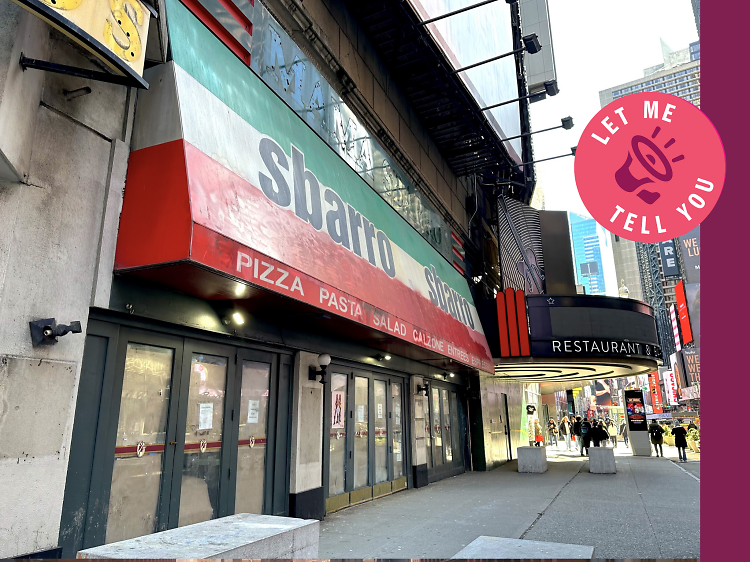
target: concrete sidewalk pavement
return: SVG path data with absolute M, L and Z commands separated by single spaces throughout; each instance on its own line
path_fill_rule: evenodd
M 699 557 L 700 537 L 700 483 L 668 459 L 635 457 L 627 454 L 616 450 L 617 475 L 588 474 L 588 459 L 576 455 L 549 450 L 549 471 L 544 474 L 518 474 L 515 461 L 490 472 L 473 472 L 431 484 L 425 488 L 409 490 L 328 515 L 321 525 L 319 556 L 323 558 L 449 558 L 480 535 L 595 546 L 596 558 L 630 558 Z

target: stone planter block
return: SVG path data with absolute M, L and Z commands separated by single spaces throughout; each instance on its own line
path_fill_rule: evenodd
M 265 515 L 237 514 L 175 529 L 79 551 L 77 559 L 118 559 L 122 558 L 157 559 L 252 558 L 259 559 L 317 558 L 319 541 L 319 521 Z
M 589 469 L 590 473 L 603 474 L 612 474 L 616 473 L 616 466 L 614 454 L 614 449 L 605 447 L 591 447 L 589 450 Z
M 517 451 L 518 457 L 518 473 L 543 473 L 547 471 L 546 447 L 541 447 L 532 446 L 528 447 L 518 447 Z

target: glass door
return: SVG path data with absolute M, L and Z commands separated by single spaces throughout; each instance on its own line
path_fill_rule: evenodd
M 353 489 L 357 489 L 370 485 L 369 470 L 369 397 L 368 393 L 369 381 L 367 377 L 356 376 L 354 387 L 354 443 L 353 449 L 354 473 Z
M 180 371 L 181 356 L 179 352 L 180 342 L 161 337 L 157 346 L 129 340 L 120 352 L 123 366 L 122 386 L 120 392 L 119 415 L 109 491 L 108 516 L 104 543 L 116 542 L 166 529 L 168 522 L 168 508 L 163 491 L 163 473 L 171 473 L 175 448 L 167 444 L 174 434 L 174 416 L 176 409 L 170 410 L 170 401 L 173 395 L 173 373 Z
M 239 412 L 234 424 L 238 442 L 233 447 L 236 460 L 231 464 L 236 465 L 235 489 L 233 513 L 245 513 L 262 514 L 270 499 L 265 498 L 272 489 L 267 484 L 273 477 L 268 468 L 268 451 L 274 450 L 273 436 L 269 433 L 269 413 L 276 398 L 271 386 L 272 373 L 276 367 L 276 359 L 273 354 L 246 350 L 238 350 L 237 390 L 232 413 Z
M 220 476 L 228 472 L 230 456 L 225 437 L 231 430 L 227 423 L 227 392 L 231 392 L 235 350 L 230 347 L 125 329 L 117 359 L 123 374 L 119 390 L 118 417 L 110 485 L 107 494 L 109 500 L 105 542 L 110 543 L 219 517 L 227 514 L 229 490 Z
M 404 477 L 404 472 L 403 445 L 404 441 L 403 428 L 403 420 L 402 415 L 403 409 L 402 400 L 401 383 L 393 382 L 391 386 L 392 402 L 392 422 L 391 445 L 391 452 L 393 472 L 392 478 L 395 480 Z
M 386 381 L 376 379 L 374 381 L 374 403 L 375 407 L 374 430 L 374 442 L 375 478 L 374 483 L 379 484 L 389 480 L 388 459 L 388 414 L 386 389 L 387 385 Z
M 330 400 L 331 414 L 329 440 L 329 470 L 328 497 L 330 498 L 344 493 L 346 489 L 346 476 L 347 454 L 346 424 L 348 415 L 347 404 L 347 382 L 348 378 L 346 374 L 332 373 L 330 387 L 331 396 Z
M 334 366 L 330 368 L 330 378 L 325 396 L 327 448 L 324 453 L 324 461 L 327 465 L 324 486 L 326 490 L 326 511 L 331 512 L 355 504 L 398 491 L 407 487 L 406 468 L 408 463 L 405 447 L 408 431 L 405 427 L 404 380 L 387 374 L 361 371 Z
M 433 466 L 439 466 L 443 464 L 443 433 L 441 430 L 442 424 L 440 408 L 440 389 L 431 386 L 431 403 L 430 407 L 433 439 Z
M 183 355 L 183 369 L 178 420 L 178 426 L 185 429 L 178 435 L 174 471 L 172 478 L 172 492 L 170 520 L 177 514 L 177 526 L 184 526 L 213 519 L 227 514 L 227 485 L 222 486 L 228 473 L 231 451 L 224 436 L 231 435 L 231 430 L 226 422 L 229 417 L 226 397 L 229 390 L 233 390 L 232 377 L 234 373 L 235 348 L 216 345 L 211 343 L 186 340 Z

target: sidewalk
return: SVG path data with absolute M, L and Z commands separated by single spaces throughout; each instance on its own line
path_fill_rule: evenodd
M 412 489 L 328 515 L 321 525 L 319 557 L 324 558 L 449 558 L 480 535 L 595 546 L 595 558 L 697 558 L 700 554 L 700 482 L 668 459 L 634 457 L 621 446 L 616 452 L 617 475 L 588 474 L 588 461 L 577 454 L 548 450 L 549 470 L 544 474 L 519 474 L 514 461 L 490 472 L 471 472 L 417 489 Z

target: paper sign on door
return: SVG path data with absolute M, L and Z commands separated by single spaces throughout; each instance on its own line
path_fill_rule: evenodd
M 259 418 L 260 400 L 249 400 L 248 412 L 247 423 L 259 423 Z
M 199 403 L 199 425 L 198 430 L 208 430 L 212 429 L 213 415 L 213 403 Z

